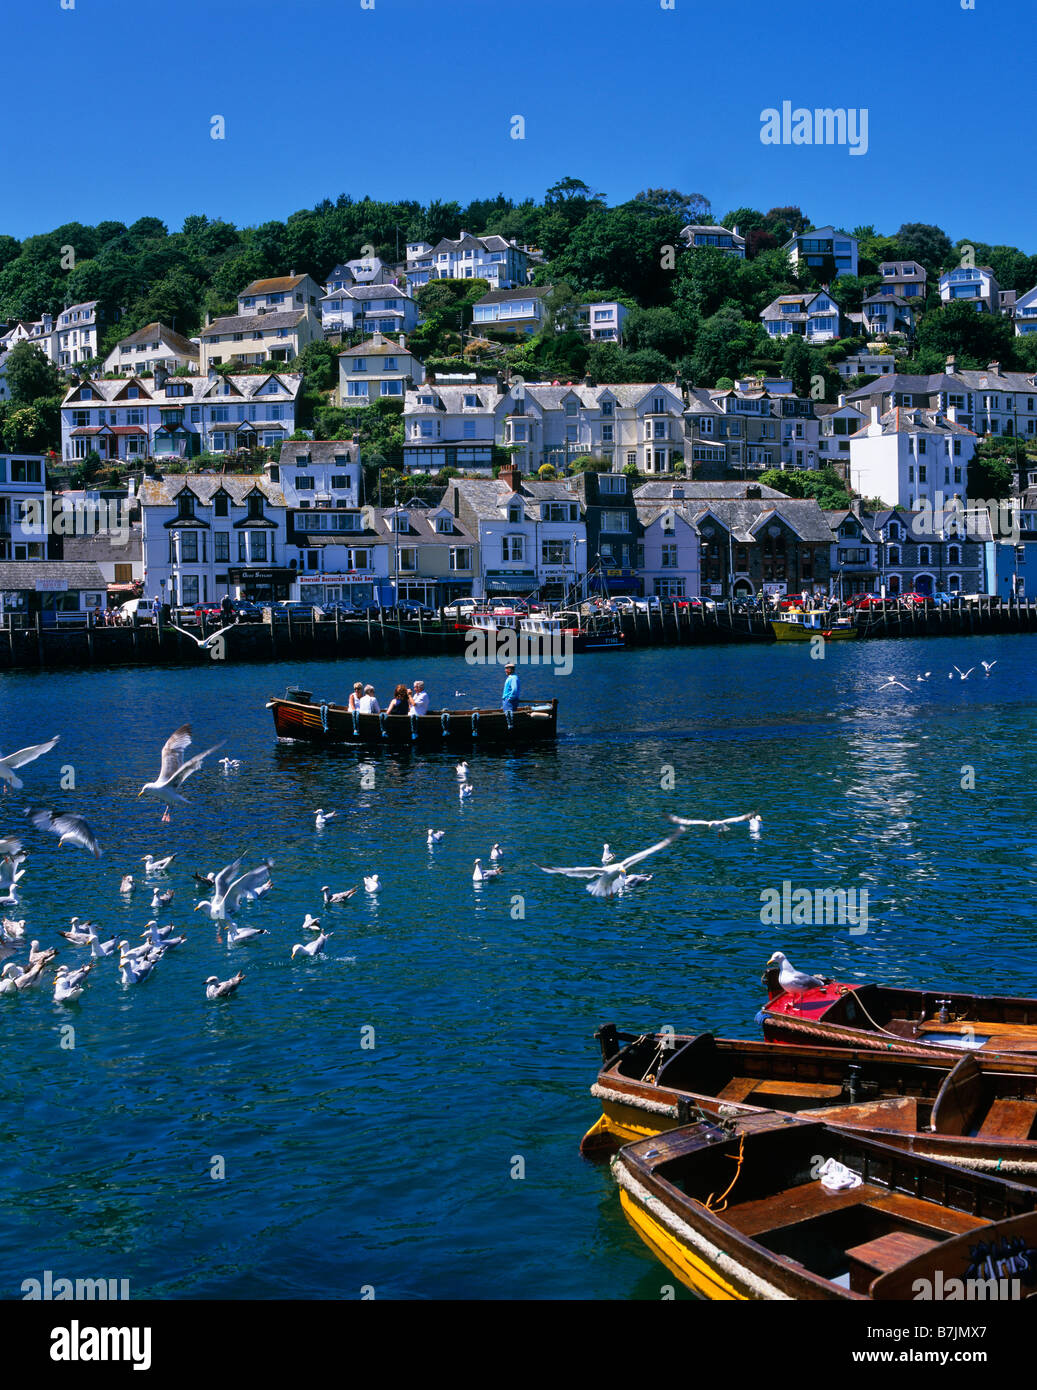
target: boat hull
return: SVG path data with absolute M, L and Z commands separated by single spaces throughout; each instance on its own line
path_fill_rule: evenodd
M 849 626 L 834 626 L 830 628 L 814 628 L 781 620 L 771 620 L 771 626 L 777 641 L 786 641 L 805 642 L 821 637 L 826 641 L 856 640 L 858 634 L 856 628 Z
M 321 744 L 422 745 L 426 746 L 494 744 L 522 744 L 554 740 L 557 736 L 557 700 L 521 707 L 509 718 L 501 709 L 443 711 L 423 716 L 356 714 L 337 704 L 273 698 L 268 703 L 278 737 Z

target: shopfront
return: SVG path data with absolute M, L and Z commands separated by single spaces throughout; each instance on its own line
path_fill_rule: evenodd
M 228 583 L 237 589 L 236 597 L 256 603 L 268 603 L 290 598 L 292 586 L 298 576 L 294 569 L 274 567 L 231 567 L 228 572 Z
M 299 572 L 298 577 L 301 599 L 305 602 L 320 605 L 336 602 L 363 605 L 371 603 L 376 597 L 374 581 L 370 574 L 363 575 L 347 572 Z

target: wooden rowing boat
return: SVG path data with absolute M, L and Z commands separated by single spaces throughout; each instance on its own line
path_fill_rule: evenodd
M 689 1288 L 709 1300 L 878 1300 L 919 1298 L 922 1279 L 941 1286 L 931 1297 L 955 1297 L 948 1286 L 971 1280 L 997 1280 L 987 1297 L 1037 1297 L 1037 1190 L 993 1176 L 972 1173 L 896 1149 L 861 1134 L 790 1116 L 764 1113 L 716 1123 L 701 1122 L 628 1145 L 611 1161 L 625 1217 L 647 1246 Z M 832 1191 L 822 1181 L 829 1159 L 841 1164 L 860 1180 L 858 1186 Z
M 800 993 L 785 992 L 779 985 L 777 968 L 769 968 L 764 976 L 769 998 L 757 1017 L 767 1040 L 902 1051 L 924 1056 L 937 1051 L 954 1056 L 970 1050 L 983 1055 L 1037 1053 L 1037 999 L 1005 996 L 988 996 L 867 984 L 857 985 L 832 980 Z
M 586 1155 L 671 1130 L 703 1116 L 721 1117 L 773 1110 L 823 1119 L 825 1123 L 866 1132 L 897 1148 L 979 1171 L 1001 1172 L 1021 1182 L 1037 1186 L 1037 1057 L 985 1058 L 971 1053 L 963 1057 L 775 1044 L 716 1038 L 712 1035 L 620 1034 L 611 1024 L 598 1031 L 603 1063 L 591 1093 L 601 1104 L 602 1114 L 580 1145 Z
M 360 714 L 334 702 L 312 700 L 310 692 L 290 689 L 285 698 L 272 698 L 268 702 L 278 737 L 324 744 L 467 744 L 518 744 L 551 740 L 557 737 L 557 698 L 537 704 L 521 704 L 511 715 L 500 709 L 444 710 L 423 715 Z

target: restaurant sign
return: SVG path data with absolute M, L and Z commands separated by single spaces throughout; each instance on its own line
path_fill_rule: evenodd
M 67 591 L 69 587 L 67 579 L 63 578 L 36 578 L 34 582 L 34 588 L 36 592 L 63 592 Z

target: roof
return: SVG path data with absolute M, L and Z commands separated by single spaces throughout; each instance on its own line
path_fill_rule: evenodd
M 86 383 L 79 379 L 70 387 L 62 401 L 62 407 L 87 408 L 116 401 L 128 386 L 136 384 L 141 394 L 135 401 L 126 400 L 126 405 L 151 404 L 174 409 L 187 402 L 211 398 L 221 398 L 227 394 L 220 391 L 221 385 L 229 382 L 241 400 L 252 399 L 273 378 L 282 386 L 284 396 L 294 399 L 298 395 L 303 379 L 302 374 L 273 371 L 244 375 L 232 374 L 218 375 L 171 376 L 161 388 L 135 377 L 121 377 L 112 379 L 90 378 Z M 81 402 L 76 397 L 84 384 L 99 396 L 99 400 Z M 170 394 L 170 388 L 185 387 L 184 396 Z
M 314 463 L 332 463 L 344 460 L 348 462 L 356 461 L 358 454 L 358 446 L 350 441 L 297 441 L 289 440 L 282 444 L 279 459 L 280 466 L 297 464 L 304 459 Z
M 818 543 L 830 543 L 832 539 L 831 529 L 816 499 L 794 499 L 780 497 L 776 499 L 706 499 L 681 505 L 676 503 L 674 508 L 698 523 L 710 512 L 729 530 L 736 540 L 751 544 L 759 539 L 759 531 L 767 525 L 783 520 L 803 541 Z
M 120 340 L 116 345 L 116 349 L 124 346 L 149 343 L 157 339 L 182 354 L 196 357 L 200 354 L 198 345 L 158 321 L 145 326 L 134 333 Z
M 513 494 L 509 485 L 501 479 L 455 479 L 452 483 L 480 521 L 504 520 L 506 503 Z M 545 501 L 563 501 L 581 506 L 581 498 L 560 482 L 535 482 L 523 477 L 519 482 L 518 493 L 523 500 L 524 519 L 531 521 L 539 520 L 539 505 Z
M 551 290 L 553 286 L 537 286 L 529 285 L 520 288 L 491 290 L 474 303 L 479 305 L 532 298 L 543 299 Z
M 710 499 L 731 499 L 744 497 L 748 486 L 759 488 L 760 500 L 781 499 L 785 496 L 778 490 L 756 483 L 734 482 L 687 481 L 682 482 L 647 482 L 634 491 L 636 501 L 671 500 L 675 489 L 682 490 L 686 500 Z
M 391 283 L 384 284 L 357 284 L 344 289 L 334 291 L 333 295 L 324 295 L 325 299 L 332 297 L 347 297 L 359 300 L 389 298 L 399 298 L 412 301 L 413 297 L 409 291 Z
M 920 408 L 904 407 L 892 407 L 880 416 L 879 423 L 883 436 L 920 431 L 961 435 L 976 437 L 974 431 L 955 421 L 951 420 L 942 412 Z M 858 439 L 876 437 L 872 433 L 873 421 L 866 421 L 852 438 Z
M 309 277 L 303 273 L 302 275 L 276 277 L 253 281 L 243 290 L 239 293 L 238 298 L 284 292 L 296 287 Z
M 103 591 L 107 583 L 99 566 L 92 562 L 54 561 L 31 560 L 27 561 L 0 561 L 0 590 L 33 590 L 37 579 L 52 581 L 66 581 L 69 588 L 85 590 L 95 589 Z
M 305 310 L 297 307 L 290 310 L 255 314 L 230 316 L 218 319 L 200 331 L 199 336 L 203 340 L 227 333 L 251 331 L 261 328 L 266 333 L 282 328 L 293 328 L 305 317 Z
M 274 507 L 286 507 L 283 491 L 264 475 L 202 474 L 188 474 L 159 479 L 144 477 L 140 494 L 142 506 L 174 506 L 177 494 L 184 490 L 190 491 L 203 503 L 209 502 L 214 494 L 220 491 L 227 493 L 235 503 L 241 504 L 248 494 L 258 489 Z
M 392 355 L 397 355 L 410 352 L 404 345 L 379 333 L 352 348 L 339 352 L 338 357 L 360 357 L 385 353 Z

